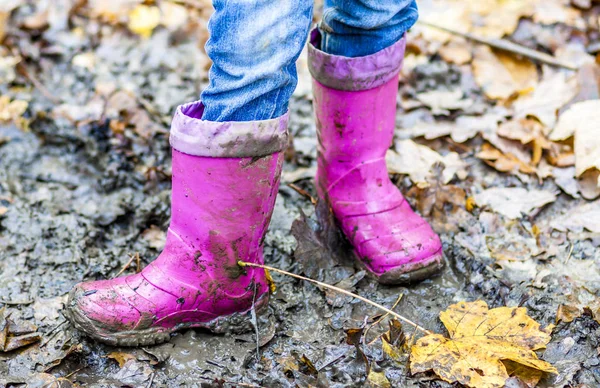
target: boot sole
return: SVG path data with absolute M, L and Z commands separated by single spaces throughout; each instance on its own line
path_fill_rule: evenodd
M 445 266 L 445 261 L 443 253 L 434 254 L 428 261 L 429 263 L 417 269 L 408 272 L 401 266 L 387 271 L 380 275 L 375 273 L 367 267 L 359 257 L 355 254 L 355 256 L 358 262 L 369 272 L 376 278 L 379 283 L 387 285 L 403 285 L 415 283 L 432 277 L 441 273 L 441 272 Z
M 354 250 L 352 252 L 355 262 L 359 268 L 365 270 L 369 276 L 376 279 L 380 284 L 389 285 L 406 285 L 413 284 L 440 274 L 445 266 L 445 259 L 443 253 L 436 253 L 428 259 L 426 264 L 414 270 L 407 272 L 404 266 L 400 266 L 387 271 L 382 274 L 378 274 L 368 267 Z
M 214 333 L 241 333 L 249 331 L 254 327 L 251 320 L 252 313 L 251 309 L 242 312 L 238 312 L 225 316 L 216 318 L 208 322 L 188 322 L 179 324 L 172 328 L 156 327 L 151 327 L 146 329 L 115 332 L 111 332 L 103 329 L 95 324 L 94 321 L 82 314 L 80 310 L 69 306 L 64 312 L 75 328 L 97 341 L 114 346 L 128 346 L 126 347 L 157 345 L 169 341 L 171 337 L 175 332 L 186 329 L 195 328 L 206 329 Z M 258 316 L 267 311 L 269 296 L 268 292 L 257 299 L 254 306 L 256 315 Z

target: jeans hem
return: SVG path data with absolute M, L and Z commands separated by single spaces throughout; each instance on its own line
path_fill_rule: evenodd
M 372 89 L 381 86 L 399 74 L 402 66 L 406 44 L 405 36 L 395 43 L 373 54 L 359 57 L 348 57 L 329 54 L 321 50 L 321 34 L 317 27 L 311 31 L 308 47 L 308 67 L 314 79 L 325 86 L 338 90 L 355 91 Z
M 203 103 L 199 100 L 190 103 L 178 106 L 172 121 L 170 135 L 170 143 L 173 148 L 181 152 L 196 156 L 231 158 L 254 157 L 269 155 L 283 150 L 288 147 L 289 137 L 287 129 L 289 113 L 273 119 L 254 121 L 234 121 L 218 122 L 202 120 L 204 108 Z

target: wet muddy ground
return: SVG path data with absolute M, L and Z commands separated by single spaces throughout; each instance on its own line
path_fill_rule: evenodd
M 213 335 L 196 329 L 179 333 L 167 344 L 144 348 L 117 348 L 96 343 L 71 328 L 62 312 L 69 289 L 80 280 L 113 278 L 138 253 L 142 268 L 159 253 L 169 220 L 170 166 L 168 139 L 169 116 L 176 105 L 194 99 L 205 81 L 197 70 L 207 64 L 196 47 L 159 31 L 150 44 L 116 34 L 94 43 L 86 37 L 66 42 L 55 36 L 66 52 L 39 57 L 37 73 L 46 93 L 35 87 L 28 90 L 30 129 L 26 131 L 12 124 L 0 124 L 0 325 L 10 321 L 12 335 L 30 337 L 32 344 L 0 353 L 0 386 L 39 386 L 63 376 L 62 386 L 112 387 L 127 386 L 360 387 L 366 384 L 366 364 L 345 330 L 368 326 L 382 313 L 370 305 L 273 273 L 277 288 L 271 299 L 268 316 L 259 323 L 259 335 Z M 395 311 L 433 331 L 444 333 L 437 315 L 454 301 L 484 299 L 491 307 L 523 305 L 542 326 L 556 324 L 558 305 L 593 304 L 600 289 L 600 235 L 584 231 L 560 231 L 550 225 L 554 219 L 587 202 L 562 193 L 554 181 L 499 173 L 474 156 L 484 140 L 476 138 L 460 146 L 447 140 L 417 140 L 442 153 L 455 150 L 467 164 L 468 177 L 443 183 L 439 174 L 430 179 L 429 188 L 419 188 L 403 175 L 394 175 L 395 182 L 442 236 L 447 265 L 441 276 L 407 287 L 381 286 L 354 267 L 341 247 L 331 243 L 318 228 L 329 230 L 307 197 L 287 185 L 291 182 L 315 196 L 312 178 L 316 155 L 316 140 L 310 96 L 302 92 L 303 83 L 290 105 L 294 145 L 288 152 L 283 178 L 265 247 L 267 264 L 342 286 L 389 308 L 403 295 Z M 591 308 L 568 323 L 558 322 L 551 342 L 539 355 L 556 366 L 560 374 L 546 377 L 542 386 L 600 386 L 600 327 Z M 467 199 L 489 187 L 521 187 L 556 192 L 558 199 L 539 211 L 512 220 L 484 207 L 469 208 Z M 391 361 L 383 352 L 377 335 L 388 328 L 386 321 L 369 330 L 360 347 L 374 370 L 383 371 L 393 386 L 450 387 L 430 374 L 410 375 L 406 362 Z M 401 93 L 439 88 L 448 83 L 466 85 L 459 69 L 438 59 L 416 66 L 415 75 L 402 83 Z M 93 72 L 72 64 L 72 57 L 92 44 L 101 70 Z M 398 128 L 411 118 L 398 109 Z M 119 94 L 118 90 L 131 90 L 137 97 Z M 516 260 L 498 260 L 502 254 L 520 258 Z M 471 96 L 486 103 L 480 92 L 474 91 Z M 124 273 L 137 270 L 134 259 Z M 92 91 L 110 98 L 94 100 Z M 413 337 L 413 329 L 405 326 L 406 336 Z M 22 50 L 34 49 L 21 42 Z

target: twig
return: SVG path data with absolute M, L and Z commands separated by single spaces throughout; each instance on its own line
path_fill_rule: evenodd
M 551 55 L 535 50 L 529 48 L 504 39 L 489 39 L 477 36 L 470 33 L 465 33 L 427 21 L 423 19 L 419 19 L 419 23 L 426 26 L 442 30 L 449 33 L 483 44 L 493 47 L 500 50 L 506 51 L 523 56 L 536 61 L 550 65 L 576 71 L 578 67 L 559 61 Z
M 34 86 L 36 88 L 49 100 L 56 105 L 60 104 L 63 102 L 53 95 L 33 74 L 29 73 L 27 69 L 22 63 L 17 64 L 17 68 L 21 74 L 31 82 Z
M 146 387 L 146 388 L 150 388 L 151 387 L 154 380 L 155 375 L 155 371 L 154 373 L 152 373 L 150 380 L 147 386 Z
M 129 260 L 116 275 L 115 277 L 117 277 L 121 275 L 131 264 L 136 257 L 137 255 L 138 259 L 139 259 L 139 254 L 136 253 L 135 255 L 130 255 L 130 259 Z M 139 260 L 138 261 L 138 273 L 139 271 Z
M 567 264 L 572 256 L 573 251 L 574 247 L 574 244 L 571 244 L 567 259 L 565 260 L 565 264 Z
M 317 201 L 312 195 L 305 190 L 293 183 L 288 183 L 287 185 L 301 195 L 309 199 L 313 205 L 316 205 Z
M 86 366 L 84 366 L 71 372 L 64 377 L 66 379 L 68 379 L 73 375 L 86 368 L 87 368 L 87 364 Z
M 387 313 L 382 316 L 375 322 L 372 324 L 368 326 L 363 335 L 363 344 L 365 340 L 366 341 L 367 334 L 371 328 L 372 328 L 377 325 L 386 318 L 389 314 L 390 313 Z M 390 309 L 393 310 L 399 303 L 403 297 L 403 294 L 400 294 L 395 302 Z M 372 344 L 372 342 L 376 341 L 378 337 L 377 337 L 368 345 Z
M 310 282 L 337 292 L 353 297 L 380 309 L 386 312 L 404 322 L 414 327 L 423 333 L 428 334 L 432 334 L 434 333 L 418 325 L 412 321 L 387 308 L 384 306 L 358 295 L 338 287 L 334 286 L 312 279 L 285 271 L 280 269 L 265 265 L 242 261 L 238 261 L 238 265 L 243 267 L 245 266 L 256 267 L 265 269 Z

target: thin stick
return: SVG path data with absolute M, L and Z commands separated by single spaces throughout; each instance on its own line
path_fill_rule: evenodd
M 523 56 L 536 61 L 550 65 L 564 68 L 576 71 L 577 67 L 560 61 L 548 54 L 535 50 L 526 47 L 512 42 L 505 39 L 489 39 L 477 36 L 469 33 L 465 33 L 421 19 L 417 21 L 423 25 L 442 30 L 449 33 L 460 36 L 478 43 L 485 44 L 500 50 L 506 51 Z
M 305 190 L 293 183 L 288 183 L 287 185 L 301 195 L 309 199 L 313 205 L 316 205 L 317 201 L 312 195 Z
M 366 340 L 367 334 L 371 328 L 372 328 L 377 325 L 385 319 L 389 314 L 390 313 L 387 313 L 382 316 L 375 322 L 372 324 L 368 326 L 364 333 L 363 338 L 363 345 Z M 402 295 L 401 293 L 395 302 L 390 309 L 393 310 L 399 303 L 403 297 L 403 293 Z M 369 345 L 376 341 L 379 336 L 377 336 Z
M 130 255 L 130 259 L 129 260 L 116 275 L 115 277 L 117 277 L 121 275 L 131 264 L 135 258 L 137 256 L 133 255 Z
M 21 74 L 31 82 L 35 88 L 37 88 L 41 93 L 43 95 L 49 100 L 56 105 L 57 105 L 63 102 L 60 99 L 56 97 L 38 80 L 36 76 L 29 72 L 25 66 L 21 63 L 17 64 L 17 68 Z
M 260 264 L 241 261 L 238 261 L 238 265 L 243 267 L 245 266 L 256 267 L 265 269 L 310 282 L 337 292 L 353 297 L 380 309 L 386 312 L 404 322 L 414 327 L 418 330 L 426 334 L 432 334 L 434 333 L 418 325 L 412 321 L 381 305 L 368 299 L 338 287 L 334 286 L 312 279 L 269 266 Z

